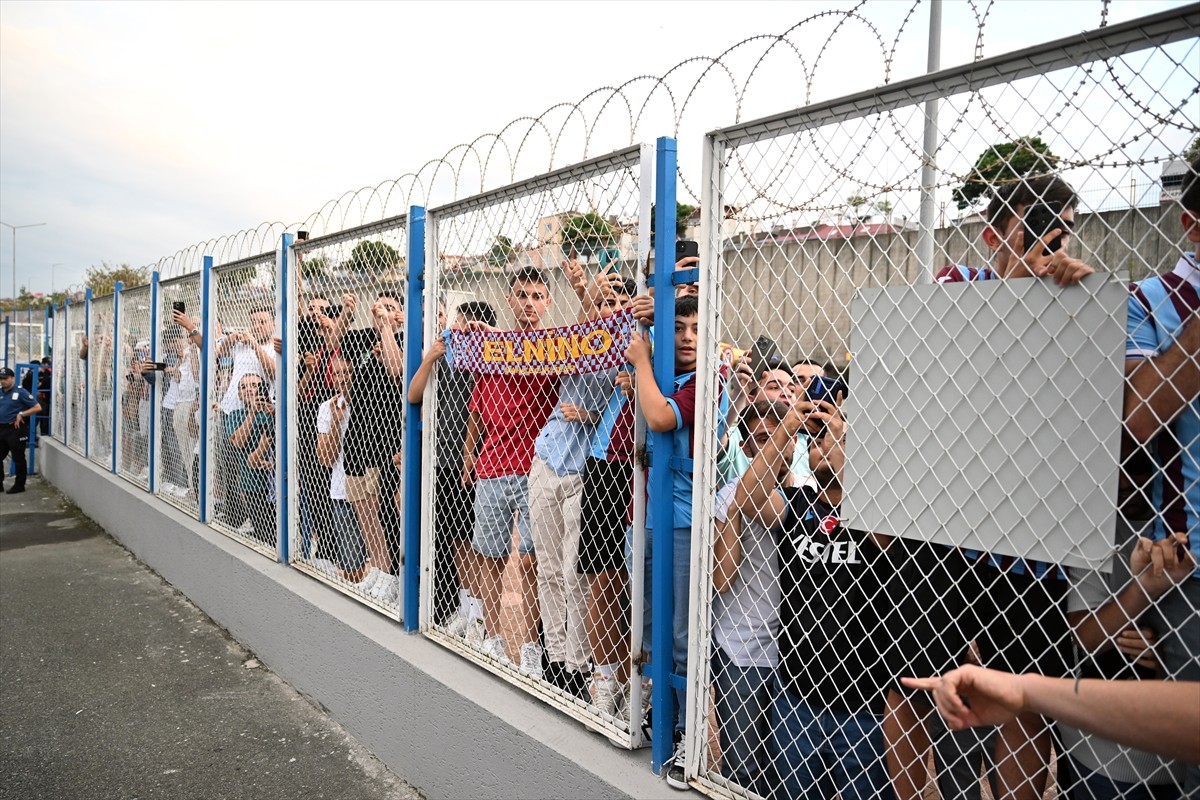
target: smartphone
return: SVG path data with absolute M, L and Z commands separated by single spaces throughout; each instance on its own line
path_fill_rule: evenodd
M 845 383 L 835 378 L 817 376 L 812 378 L 806 390 L 808 400 L 815 403 L 821 401 L 836 405 L 839 393 L 843 400 L 848 397 L 848 389 Z
M 153 371 L 165 371 L 169 365 L 165 362 L 153 362 Z
M 618 248 L 601 248 L 598 252 L 598 260 L 603 273 L 619 273 L 620 269 L 620 252 Z
M 678 240 L 676 243 L 676 262 L 684 258 L 691 257 L 699 257 L 698 242 L 690 240 Z
M 325 315 L 331 319 L 338 319 L 341 315 L 343 311 L 343 306 L 340 304 L 331 304 Z
M 1061 204 L 1055 203 L 1035 203 L 1027 209 L 1024 218 L 1025 231 L 1024 238 L 1027 253 L 1035 246 L 1035 241 L 1039 240 L 1052 230 L 1059 228 L 1065 233 L 1070 228 L 1061 220 Z M 1062 233 L 1046 243 L 1042 255 L 1047 256 L 1051 255 L 1062 247 Z
M 296 237 L 297 241 L 304 241 L 308 240 L 309 236 L 309 232 L 304 230 L 298 230 Z
M 172 307 L 174 311 L 178 311 L 182 314 L 186 314 L 186 304 L 182 301 L 176 301 L 172 303 Z
M 750 358 L 750 363 L 756 378 L 761 378 L 763 371 L 777 368 L 782 364 L 783 359 L 775 342 L 764 335 L 760 335 L 749 352 Z

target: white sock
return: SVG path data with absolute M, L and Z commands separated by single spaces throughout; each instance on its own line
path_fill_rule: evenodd
M 617 668 L 619 664 L 614 663 L 610 664 L 596 665 L 596 671 L 601 677 L 610 678 L 614 676 Z

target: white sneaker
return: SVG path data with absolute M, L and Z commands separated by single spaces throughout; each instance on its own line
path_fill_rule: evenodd
M 387 605 L 394 605 L 398 598 L 398 577 L 387 573 L 383 573 L 383 577 L 379 578 L 371 590 L 370 595 L 376 600 L 382 604 Z
M 315 558 L 309 562 L 312 567 L 318 571 L 332 577 L 337 577 L 337 567 L 333 562 L 326 559 Z
M 149 471 L 148 467 L 142 468 L 137 477 L 139 481 L 144 482 L 148 482 L 149 476 Z
M 461 613 L 454 613 L 451 617 L 445 624 L 445 631 L 447 635 L 453 636 L 459 638 L 464 638 L 469 626 L 469 620 Z
M 237 529 L 237 533 L 244 536 L 253 536 L 254 530 L 252 523 L 247 520 Z
M 601 713 L 616 716 L 620 701 L 623 694 L 624 686 L 618 683 L 615 675 L 603 675 L 597 671 L 592 674 L 591 699 L 592 705 Z
M 484 654 L 491 657 L 504 666 L 512 666 L 511 662 L 507 655 L 505 640 L 501 637 L 497 636 L 485 640 L 482 646 L 482 650 Z
M 370 594 L 372 590 L 378 581 L 384 574 L 379 568 L 372 567 L 365 578 L 357 584 L 357 589 L 364 594 Z
M 486 639 L 484 623 L 481 619 L 476 619 L 468 621 L 464 634 L 464 641 L 468 646 L 478 650 L 482 650 Z
M 543 678 L 542 658 L 543 648 L 535 642 L 529 642 L 522 645 L 520 652 L 520 660 L 519 671 L 539 681 Z

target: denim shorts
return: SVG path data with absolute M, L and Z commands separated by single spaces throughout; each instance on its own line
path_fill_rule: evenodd
M 514 514 L 520 539 L 519 552 L 524 555 L 534 552 L 528 505 L 528 481 L 526 475 L 513 475 L 478 480 L 475 485 L 475 524 L 473 542 L 474 550 L 487 557 L 496 558 L 507 557 L 511 551 Z

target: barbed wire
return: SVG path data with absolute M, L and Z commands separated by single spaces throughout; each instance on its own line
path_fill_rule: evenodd
M 846 45 L 849 37 L 865 33 L 874 44 L 865 48 L 857 38 L 853 46 L 860 59 L 879 52 L 881 84 L 893 83 L 903 38 L 922 2 L 911 1 L 890 34 L 867 15 L 868 0 L 862 0 L 848 9 L 823 11 L 806 17 L 778 34 L 761 34 L 744 39 L 716 56 L 691 56 L 658 75 L 638 75 L 618 84 L 591 89 L 575 102 L 557 102 L 535 116 L 518 116 L 498 130 L 455 145 L 412 172 L 344 193 L 296 223 L 269 222 L 191 245 L 154 264 L 164 279 L 200 270 L 205 254 L 219 265 L 274 249 L 282 232 L 304 230 L 316 237 L 405 213 L 413 205 L 436 206 L 481 193 L 670 132 L 675 137 L 701 129 L 738 124 L 747 114 L 807 106 L 818 98 L 817 82 L 831 53 Z M 1200 92 L 1195 83 L 1184 96 L 1164 99 L 1159 88 L 1137 83 L 1136 70 L 1123 78 L 1110 59 L 1101 64 L 1122 103 L 1153 122 L 1113 139 L 1100 151 L 1063 158 L 1063 167 L 1127 167 L 1147 162 L 1146 157 L 1124 152 L 1147 136 L 1151 123 L 1195 134 L 1200 130 L 1184 109 Z M 916 190 L 920 176 L 915 170 L 900 183 L 856 175 L 845 164 L 867 159 L 867 149 L 882 137 L 918 162 L 923 155 L 919 135 L 906 127 L 896 111 L 888 111 L 871 119 L 858 139 L 844 146 L 857 147 L 862 159 L 830 157 L 814 129 L 795 139 L 792 148 L 808 148 L 830 174 L 860 187 L 860 193 L 872 198 Z M 790 215 L 830 211 L 830 197 L 797 198 L 782 190 L 787 174 L 756 176 L 733 153 L 729 166 L 755 188 L 755 211 L 743 208 L 739 220 L 768 221 Z M 1004 110 L 974 92 L 938 138 L 948 143 L 971 114 L 982 113 L 999 133 L 1012 139 L 1038 134 L 1006 123 Z M 984 33 L 999 9 L 993 0 L 967 2 L 976 27 L 974 61 L 984 58 Z M 939 164 L 938 187 L 946 189 L 967 181 L 972 164 Z M 698 202 L 699 192 L 682 161 L 678 176 L 680 201 Z M 1048 113 L 1039 126 L 1048 130 L 1075 105 L 1067 104 Z M 1093 81 L 1093 65 L 1080 65 L 1076 94 Z M 764 87 L 772 106 L 761 110 L 751 101 L 756 87 Z M 1099 25 L 1108 24 L 1111 0 L 1100 0 Z M 821 42 L 810 60 L 805 56 L 806 44 Z M 1153 109 L 1156 94 L 1167 108 Z

